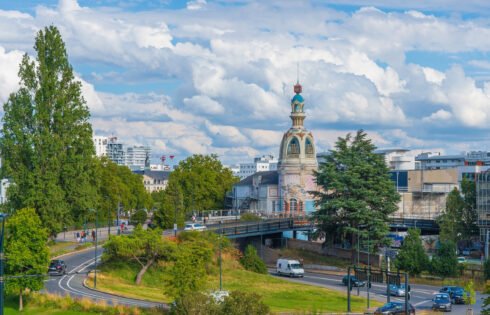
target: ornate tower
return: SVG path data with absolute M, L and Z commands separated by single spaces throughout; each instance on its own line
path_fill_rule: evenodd
M 318 166 L 313 136 L 311 132 L 304 128 L 304 121 L 306 117 L 304 110 L 304 100 L 300 93 L 302 92 L 302 87 L 298 81 L 294 88 L 295 94 L 291 101 L 291 114 L 292 126 L 283 136 L 281 143 L 278 166 L 279 182 L 280 211 L 287 215 L 296 216 L 315 211 L 314 201 L 313 196 L 308 192 L 317 190 L 313 172 Z

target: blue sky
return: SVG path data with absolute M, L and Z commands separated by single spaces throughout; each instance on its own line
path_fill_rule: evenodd
M 277 155 L 282 134 L 290 127 L 289 106 L 298 62 L 307 112 L 306 127 L 313 131 L 318 151 L 331 149 L 337 137 L 364 127 L 379 148 L 397 147 L 454 153 L 470 150 L 490 150 L 489 132 L 490 104 L 490 5 L 482 0 L 469 1 L 415 0 L 410 2 L 385 0 L 368 1 L 352 0 L 322 1 L 242 1 L 100 0 L 0 1 L 0 101 L 4 102 L 10 93 L 18 88 L 17 67 L 23 53 L 34 55 L 32 47 L 36 31 L 49 24 L 58 26 L 65 41 L 71 63 L 83 85 L 95 132 L 100 135 L 116 135 L 129 144 L 152 145 L 155 160 L 161 155 L 175 155 L 179 160 L 193 153 L 217 153 L 224 162 L 229 164 L 251 160 L 255 156 L 266 154 Z

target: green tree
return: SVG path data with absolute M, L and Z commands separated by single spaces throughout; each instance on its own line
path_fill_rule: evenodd
M 444 277 L 449 277 L 456 276 L 458 272 L 458 264 L 456 252 L 456 246 L 454 242 L 450 241 L 441 242 L 437 251 L 431 262 L 431 269 L 433 273 L 439 276 Z
M 333 239 L 334 235 L 343 234 L 351 235 L 351 244 L 355 244 L 358 235 L 363 239 L 370 239 L 375 244 L 387 243 L 386 235 L 389 231 L 388 223 L 390 214 L 394 213 L 397 209 L 397 204 L 400 198 L 389 176 L 388 169 L 382 156 L 374 153 L 375 147 L 364 131 L 360 129 L 354 137 L 349 134 L 344 138 L 338 138 L 335 147 L 320 165 L 315 175 L 318 185 L 322 188 L 321 192 L 316 192 L 319 209 L 314 214 L 313 219 L 318 222 L 319 232 L 326 235 L 326 239 Z
M 230 295 L 226 297 L 224 301 L 221 305 L 221 314 L 225 315 L 239 315 L 243 314 L 254 315 L 266 315 L 270 313 L 269 307 L 261 300 L 261 296 L 256 293 L 250 292 L 236 291 L 232 291 Z
M 484 279 L 486 280 L 490 280 L 490 259 L 487 259 L 484 264 Z
M 25 207 L 34 208 L 51 235 L 55 235 L 76 216 L 90 208 L 94 207 L 96 199 L 95 171 L 93 158 L 94 150 L 92 138 L 92 129 L 88 119 L 90 115 L 81 91 L 81 83 L 75 79 L 61 35 L 56 27 L 50 26 L 38 32 L 35 42 L 36 60 L 32 60 L 26 53 L 23 58 L 19 69 L 20 89 L 11 95 L 4 105 L 4 113 L 0 141 L 0 149 L 2 161 L 2 176 L 11 178 L 13 183 L 8 190 L 9 208 L 20 209 Z
M 416 229 L 409 229 L 408 234 L 403 243 L 396 257 L 395 263 L 396 267 L 407 272 L 412 276 L 419 275 L 423 271 L 428 269 L 429 265 L 429 260 L 425 252 L 420 236 L 420 230 Z
M 207 270 L 212 261 L 212 247 L 210 243 L 203 240 L 199 241 L 195 240 L 194 241 L 184 242 L 181 243 L 178 250 L 174 256 L 173 263 L 169 268 L 167 274 L 165 290 L 167 294 L 176 298 L 181 297 L 192 292 L 198 292 L 204 288 L 206 281 Z
M 165 240 L 162 236 L 161 230 L 143 230 L 139 224 L 130 235 L 123 235 L 111 237 L 104 245 L 104 260 L 110 260 L 127 259 L 135 261 L 141 266 L 141 268 L 136 277 L 135 281 L 136 285 L 140 284 L 143 277 L 147 270 L 158 261 L 168 259 L 174 255 L 176 246 L 175 243 Z
M 35 210 L 30 208 L 24 208 L 16 212 L 12 217 L 7 220 L 8 235 L 5 246 L 6 268 L 6 274 L 9 276 L 25 276 L 27 277 L 9 278 L 6 282 L 6 287 L 8 291 L 19 295 L 19 310 L 23 310 L 23 293 L 26 289 L 33 290 L 39 290 L 43 288 L 44 284 L 44 278 L 30 275 L 46 274 L 49 262 L 49 251 L 47 245 L 47 240 L 48 234 Z
M 464 288 L 465 292 L 467 292 L 467 296 L 465 298 L 465 304 L 469 305 L 468 306 L 468 310 L 471 310 L 473 305 L 476 303 L 476 293 L 474 287 L 474 283 L 471 279 L 469 282 L 467 282 Z
M 478 216 L 477 212 L 476 199 L 476 182 L 463 178 L 461 185 L 461 192 L 463 196 L 464 200 L 464 206 L 462 210 L 461 223 L 461 227 L 462 235 L 464 239 L 469 239 L 474 236 L 479 236 L 479 230 L 476 224 Z
M 163 228 L 169 228 L 173 225 L 175 208 L 177 210 L 177 221 L 182 223 L 186 215 L 192 211 L 215 209 L 221 209 L 224 207 L 225 195 L 238 180 L 228 168 L 224 167 L 218 159 L 217 155 L 194 155 L 180 162 L 177 167 L 170 175 L 167 188 L 162 195 L 153 195 L 159 198 L 155 201 L 160 205 L 155 214 L 155 221 Z
M 140 210 L 136 210 L 131 216 L 131 223 L 134 225 L 141 225 L 145 223 L 147 219 L 147 213 L 145 210 L 141 209 Z
M 440 227 L 440 241 L 447 241 L 456 242 L 462 238 L 461 221 L 462 215 L 462 211 L 464 207 L 464 200 L 461 195 L 458 189 L 454 188 L 448 195 L 446 202 L 446 207 L 444 212 L 437 220 Z
M 258 255 L 256 249 L 251 245 L 247 245 L 244 254 L 240 259 L 240 262 L 245 269 L 251 271 L 258 273 L 265 274 L 269 273 L 268 272 L 267 267 L 263 261 Z

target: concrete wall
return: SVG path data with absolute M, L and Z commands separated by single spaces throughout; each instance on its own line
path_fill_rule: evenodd
M 338 248 L 323 248 L 322 243 L 292 239 L 287 239 L 287 247 L 294 249 L 301 249 L 317 253 L 325 256 L 329 256 L 342 258 L 351 260 L 352 254 L 350 250 Z M 382 256 L 377 254 L 371 254 L 369 258 L 370 264 L 374 267 L 380 267 L 382 260 Z M 362 251 L 359 258 L 362 263 L 367 264 L 368 262 L 368 254 Z M 356 255 L 357 258 L 357 252 Z

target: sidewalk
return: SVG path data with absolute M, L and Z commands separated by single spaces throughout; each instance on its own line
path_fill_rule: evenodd
M 73 230 L 64 232 L 60 232 L 57 236 L 55 240 L 57 242 L 62 242 L 66 241 L 77 242 L 76 236 L 77 232 L 81 235 L 82 229 L 78 230 Z M 109 233 L 108 234 L 109 227 L 102 227 L 97 229 L 98 240 L 107 240 Z M 118 235 L 118 228 L 120 231 L 120 227 L 112 226 L 110 228 L 110 235 Z M 131 233 L 135 226 L 128 225 L 124 230 L 122 234 Z M 91 236 L 92 229 L 87 229 L 88 234 L 85 242 L 92 242 L 92 234 Z

